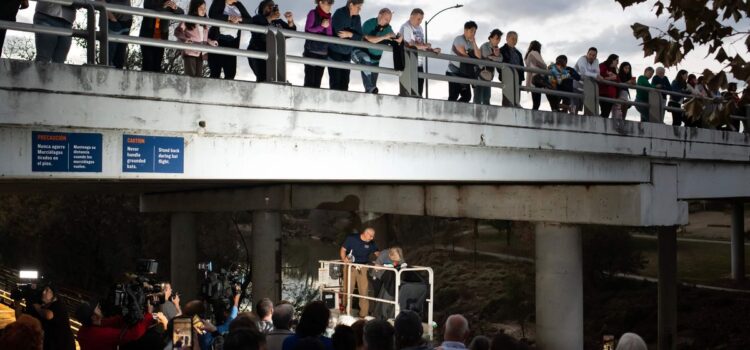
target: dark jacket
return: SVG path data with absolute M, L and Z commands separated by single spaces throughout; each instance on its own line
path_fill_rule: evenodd
M 220 27 L 210 27 L 208 35 L 209 39 L 218 41 L 220 47 L 239 48 L 240 44 L 240 30 L 237 30 L 237 34 L 234 36 L 223 34 L 221 32 Z M 214 0 L 211 5 L 208 12 L 209 18 L 222 21 L 228 22 L 229 16 L 224 14 L 225 2 L 218 0 Z M 241 14 L 242 18 L 241 24 L 249 24 L 253 18 L 241 2 L 238 1 L 233 5 L 237 7 Z
M 167 12 L 171 12 L 175 14 L 184 14 L 184 11 L 178 7 L 174 10 L 170 8 L 165 8 L 164 3 L 168 0 L 144 0 L 144 9 L 146 9 Z M 140 37 L 154 38 L 154 35 L 157 19 L 148 17 L 144 17 L 141 26 Z M 160 35 L 162 40 L 167 40 L 169 36 L 170 26 L 170 21 L 162 19 L 159 22 Z
M 524 61 L 523 56 L 519 50 L 514 47 L 510 47 L 509 45 L 505 44 L 500 49 L 501 54 L 503 59 L 503 63 L 511 64 L 513 56 L 515 56 L 517 60 L 517 65 L 524 67 Z M 525 74 L 521 71 L 518 72 L 519 79 L 519 83 L 525 81 Z
M 292 30 L 296 30 L 296 25 L 290 27 L 287 22 L 281 19 L 277 19 L 269 22 L 265 16 L 259 14 L 252 17 L 251 23 L 255 25 L 264 26 L 271 26 L 286 29 Z M 248 46 L 248 50 L 259 51 L 266 51 L 266 34 L 259 33 L 253 32 L 251 38 L 250 42 Z
M 334 36 L 336 36 L 338 32 L 346 30 L 353 33 L 351 40 L 356 41 L 360 41 L 363 39 L 361 19 L 359 15 L 355 16 L 350 16 L 349 10 L 347 6 L 345 6 L 336 10 L 332 17 L 332 23 Z M 339 55 L 350 55 L 353 49 L 352 47 L 338 44 L 331 44 L 329 47 L 329 51 Z
M 22 1 L 20 0 L 4 0 L 0 2 L 0 20 L 3 20 L 15 22 L 16 20 L 16 16 L 20 8 Z
M 687 88 L 687 82 L 685 81 L 681 81 L 677 79 L 676 79 L 672 81 L 671 88 L 670 90 L 674 92 L 679 92 L 685 94 L 689 94 L 689 90 Z M 673 102 L 680 104 L 683 102 L 684 97 L 675 95 L 670 95 L 670 100 Z
M 666 76 L 662 77 L 661 77 L 654 75 L 651 82 L 656 89 L 656 85 L 660 85 L 662 86 L 658 89 L 669 91 L 671 91 L 671 85 L 670 80 Z M 664 99 L 666 99 L 668 94 L 664 93 L 662 95 Z

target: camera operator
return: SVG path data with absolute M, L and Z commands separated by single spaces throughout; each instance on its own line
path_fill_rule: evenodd
M 41 295 L 37 300 L 31 299 L 26 300 L 27 306 L 24 312 L 40 320 L 44 334 L 43 346 L 44 350 L 60 349 L 65 350 L 75 350 L 75 344 L 74 337 L 70 325 L 68 314 L 64 304 L 56 297 L 56 293 L 51 286 L 45 286 L 42 290 Z
M 98 303 L 82 303 L 76 312 L 76 316 L 82 326 L 78 333 L 78 340 L 81 350 L 117 350 L 119 346 L 138 340 L 143 337 L 155 319 L 162 328 L 166 329 L 167 321 L 163 314 L 160 313 L 152 314 L 152 306 L 148 306 L 148 311 L 141 320 L 134 325 L 128 326 L 123 317 L 119 315 L 112 317 L 104 318 Z
M 173 291 L 170 281 L 163 284 L 164 301 L 165 302 L 157 306 L 159 312 L 163 313 L 167 320 L 171 321 L 182 314 L 180 306 L 180 299 L 178 294 Z

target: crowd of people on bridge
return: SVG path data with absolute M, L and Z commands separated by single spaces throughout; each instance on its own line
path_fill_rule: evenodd
M 520 34 L 510 30 L 505 37 L 505 44 L 500 46 L 504 33 L 498 29 L 489 30 L 487 42 L 477 42 L 478 24 L 472 21 L 464 23 L 463 33 L 453 39 L 450 51 L 453 55 L 509 65 L 518 71 L 518 84 L 526 83 L 524 90 L 531 91 L 532 109 L 540 109 L 542 90 L 546 91 L 551 110 L 577 114 L 583 110 L 583 100 L 570 94 L 583 92 L 585 77 L 599 80 L 600 117 L 624 119 L 631 106 L 626 100 L 648 105 L 650 97 L 649 88 L 664 90 L 664 101 L 668 106 L 683 109 L 671 111 L 673 125 L 716 128 L 740 131 L 740 120 L 729 118 L 733 115 L 746 116 L 750 97 L 748 89 L 740 96 L 734 82 L 724 91 L 719 91 L 718 84 L 709 84 L 710 76 L 697 76 L 682 69 L 672 81 L 667 78 L 663 67 L 647 67 L 641 76 L 635 73 L 630 63 L 620 61 L 616 54 L 610 54 L 602 63 L 598 59 L 598 50 L 592 47 L 572 65 L 568 65 L 568 56 L 560 55 L 550 64 L 542 57 L 542 44 L 534 39 L 524 55 L 516 48 Z M 362 21 L 361 14 L 365 0 L 348 0 L 334 12 L 334 0 L 314 0 L 316 7 L 307 13 L 304 31 L 310 34 L 394 46 L 394 67 L 399 70 L 404 64 L 403 47 L 440 54 L 440 49 L 427 42 L 423 25 L 424 11 L 418 8 L 412 9 L 407 20 L 396 30 L 390 25 L 394 14 L 389 8 L 381 8 L 375 17 Z M 282 12 L 274 0 L 261 0 L 253 14 L 238 0 L 213 0 L 209 8 L 205 0 L 191 0 L 187 9 L 182 9 L 172 0 L 144 0 L 143 8 L 147 9 L 219 20 L 232 24 L 251 24 L 297 30 L 294 15 L 291 11 Z M 242 30 L 184 22 L 171 26 L 169 20 L 144 17 L 139 35 L 144 38 L 168 40 L 172 26 L 175 39 L 185 43 L 239 49 Z M 383 50 L 306 40 L 302 56 L 312 59 L 379 67 Z M 234 79 L 237 71 L 237 59 L 233 56 L 203 52 L 199 48 L 182 51 L 184 73 L 191 76 Z M 70 37 L 36 33 L 36 61 L 64 63 L 71 45 Z M 61 5 L 41 2 L 36 5 L 34 25 L 71 28 L 75 18 L 75 9 Z M 489 82 L 503 79 L 502 71 L 496 66 L 453 61 L 448 66 L 445 76 Z M 453 78 L 448 85 L 448 100 L 489 105 L 492 89 L 483 83 L 471 84 Z M 141 45 L 141 71 L 162 72 L 167 64 L 164 48 Z M 329 88 L 336 90 L 349 91 L 351 70 L 339 67 L 328 67 Z M 134 22 L 131 15 L 108 12 L 109 32 L 128 35 Z M 320 88 L 326 67 L 307 63 L 304 69 L 304 86 Z M 127 43 L 110 43 L 110 65 L 122 69 L 127 62 Z M 28 0 L 9 0 L 2 4 L 2 20 L 14 20 L 18 10 L 28 7 Z M 378 72 L 361 71 L 364 92 L 378 93 Z M 247 58 L 257 82 L 267 81 L 265 59 Z M 253 32 L 247 50 L 266 52 L 266 34 Z M 642 104 L 636 107 L 642 121 L 662 121 L 663 115 L 652 116 L 655 112 Z M 105 0 L 110 3 L 131 6 L 131 0 Z M 424 57 L 419 56 L 418 71 L 424 73 Z M 419 96 L 423 96 L 424 80 L 418 79 Z M 547 72 L 524 71 L 524 66 Z M 631 96 L 631 89 L 638 89 L 634 100 Z M 561 95 L 551 94 L 549 90 L 560 91 Z M 0 30 L 0 39 L 4 38 L 5 30 Z
M 347 277 L 343 275 L 341 292 L 359 298 L 358 317 L 346 315 L 344 302 L 337 307 L 321 300 L 311 301 L 298 311 L 289 301 L 274 302 L 267 298 L 258 299 L 252 311 L 240 311 L 240 292 L 236 289 L 230 299 L 216 303 L 208 299 L 193 300 L 183 304 L 169 282 L 162 283 L 163 298 L 158 302 L 138 301 L 145 304 L 140 318 L 114 306 L 109 299 L 78 302 L 74 315 L 77 322 L 71 322 L 66 305 L 53 284 L 45 284 L 38 299 L 25 299 L 26 305 L 15 299 L 16 321 L 0 330 L 0 349 L 29 350 L 168 350 L 461 350 L 509 350 L 532 349 L 536 346 L 526 339 L 517 339 L 503 332 L 486 336 L 471 330 L 468 319 L 460 314 L 452 314 L 441 321 L 441 333 L 430 337 L 429 327 L 438 328 L 427 323 L 426 310 L 419 305 L 403 308 L 397 315 L 393 309 L 370 312 L 369 300 L 359 297 L 370 293 L 369 279 L 378 280 L 385 286 L 383 271 L 372 267 L 381 266 L 403 270 L 406 266 L 401 248 L 395 247 L 380 251 L 375 243 L 375 230 L 369 226 L 360 231 L 347 236 L 340 246 L 341 263 L 352 264 L 351 286 L 344 286 Z M 636 334 L 624 333 L 615 346 L 619 350 L 647 350 L 646 342 Z M 378 298 L 394 300 L 383 293 L 378 293 Z

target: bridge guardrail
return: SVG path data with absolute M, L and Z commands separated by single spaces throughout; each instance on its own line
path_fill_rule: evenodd
M 418 78 L 502 89 L 504 107 L 520 107 L 520 92 L 525 91 L 575 99 L 582 102 L 584 115 L 599 116 L 599 101 L 649 108 L 649 121 L 662 123 L 665 111 L 681 112 L 685 110 L 667 104 L 662 95 L 666 95 L 705 99 L 711 103 L 716 103 L 713 99 L 664 90 L 589 78 L 583 78 L 584 87 L 582 92 L 569 92 L 521 85 L 519 81 L 519 74 L 530 73 L 552 75 L 549 70 L 514 65 L 478 59 L 411 49 L 405 49 L 403 70 L 289 55 L 286 51 L 286 39 L 302 39 L 353 47 L 394 52 L 391 46 L 349 40 L 271 27 L 266 27 L 249 24 L 238 24 L 212 19 L 181 15 L 90 0 L 32 0 L 38 2 L 50 3 L 86 9 L 87 26 L 85 30 L 46 27 L 30 24 L 0 21 L 0 28 L 29 32 L 86 38 L 87 42 L 87 64 L 96 65 L 96 41 L 100 43 L 99 62 L 109 63 L 108 43 L 113 42 L 185 50 L 195 50 L 204 52 L 259 59 L 267 61 L 267 83 L 286 83 L 286 64 L 291 63 L 380 73 L 399 77 L 400 96 L 420 97 L 418 91 Z M 185 43 L 124 35 L 108 34 L 106 11 L 115 13 L 177 21 L 181 21 L 232 29 L 267 35 L 266 52 Z M 417 69 L 419 57 L 431 58 L 479 65 L 499 69 L 503 82 L 498 82 L 421 72 Z M 649 102 L 630 101 L 599 96 L 598 83 L 649 92 Z M 744 121 L 744 133 L 750 132 L 750 108 L 746 108 L 748 115 L 729 118 Z M 100 12 L 97 30 L 96 11 Z

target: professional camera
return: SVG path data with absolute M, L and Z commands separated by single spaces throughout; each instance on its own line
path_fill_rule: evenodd
M 21 270 L 19 273 L 19 278 L 21 282 L 17 283 L 15 288 L 11 292 L 10 298 L 17 301 L 25 301 L 27 305 L 36 304 L 42 304 L 42 293 L 46 286 L 42 281 L 42 278 L 40 278 L 37 271 L 29 270 Z
M 146 308 L 149 304 L 154 306 L 162 304 L 166 301 L 164 291 L 164 283 L 156 282 L 152 277 L 156 275 L 158 268 L 158 261 L 149 259 L 138 260 L 135 274 L 130 274 L 130 280 L 125 283 L 115 285 L 110 296 L 110 303 L 123 317 L 128 324 L 135 324 L 143 319 Z
M 246 279 L 245 274 L 239 266 L 235 266 L 229 270 L 221 269 L 218 272 L 213 270 L 213 262 L 207 262 L 198 264 L 198 270 L 204 273 L 204 278 L 201 285 L 201 290 L 203 298 L 210 301 L 226 301 L 228 304 L 231 299 L 245 283 Z

